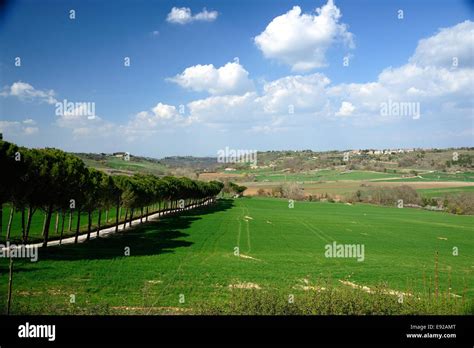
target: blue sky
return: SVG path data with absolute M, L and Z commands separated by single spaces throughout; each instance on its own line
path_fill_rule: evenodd
M 473 5 L 466 1 L 329 1 L 325 0 L 299 1 L 45 1 L 11 1 L 3 10 L 0 25 L 0 129 L 5 139 L 22 145 L 38 147 L 50 146 L 76 152 L 102 152 L 123 151 L 155 157 L 170 155 L 213 155 L 222 148 L 270 150 L 275 149 L 308 149 L 319 150 L 361 148 L 474 146 L 473 120 L 474 52 Z M 83 115 L 80 108 L 61 115 L 56 114 L 56 103 L 64 101 L 94 103 L 95 115 Z M 380 115 L 381 104 L 413 103 L 414 109 L 407 114 Z M 21 57 L 21 66 L 15 66 L 15 57 Z M 130 57 L 130 66 L 124 66 L 124 57 Z M 343 57 L 350 59 L 347 67 L 343 65 Z M 75 19 L 69 19 L 71 9 L 75 11 Z M 413 114 L 416 104 L 420 109 L 419 115 Z

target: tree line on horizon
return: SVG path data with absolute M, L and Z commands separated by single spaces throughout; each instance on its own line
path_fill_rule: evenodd
M 88 219 L 87 240 L 89 240 L 92 229 L 92 213 L 98 211 L 97 236 L 101 227 L 102 211 L 107 212 L 115 206 L 116 211 L 115 224 L 115 231 L 119 231 L 120 217 L 119 209 L 125 209 L 125 222 L 131 225 L 134 215 L 137 211 L 141 220 L 148 219 L 149 209 L 160 211 L 179 210 L 190 205 L 202 203 L 217 196 L 225 185 L 217 181 L 205 182 L 182 177 L 167 176 L 160 178 L 151 174 L 136 174 L 132 176 L 118 175 L 112 176 L 93 168 L 88 168 L 80 158 L 55 148 L 31 149 L 0 140 L 0 164 L 2 179 L 0 187 L 0 237 L 3 233 L 3 204 L 11 203 L 10 215 L 6 233 L 6 240 L 10 239 L 12 219 L 15 210 L 21 213 L 22 242 L 27 244 L 33 215 L 39 210 L 45 213 L 42 231 L 43 246 L 47 246 L 53 213 L 62 216 L 61 239 L 63 234 L 66 215 L 69 214 L 69 231 L 71 229 L 72 214 L 77 213 L 77 223 L 75 229 L 75 242 L 77 243 L 80 230 L 81 213 L 87 213 Z M 56 219 L 56 230 L 59 228 Z

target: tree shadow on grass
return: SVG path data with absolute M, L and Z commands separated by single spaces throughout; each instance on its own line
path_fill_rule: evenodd
M 39 251 L 39 261 L 50 260 L 86 260 L 109 259 L 127 257 L 126 252 L 128 249 L 130 256 L 147 256 L 171 253 L 177 248 L 190 246 L 194 243 L 184 239 L 190 235 L 185 232 L 191 225 L 194 222 L 201 219 L 201 216 L 227 210 L 233 206 L 232 200 L 220 200 L 217 204 L 210 206 L 206 206 L 183 212 L 163 217 L 156 221 L 152 221 L 138 225 L 124 231 L 101 238 L 97 238 L 84 243 L 49 247 L 45 249 L 41 248 Z

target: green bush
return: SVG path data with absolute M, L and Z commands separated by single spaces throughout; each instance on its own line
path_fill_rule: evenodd
M 440 293 L 437 298 L 432 294 L 415 294 L 408 296 L 403 296 L 402 302 L 399 296 L 388 294 L 388 289 L 382 285 L 373 289 L 369 293 L 359 289 L 355 289 L 343 286 L 335 287 L 326 284 L 321 290 L 300 291 L 293 290 L 289 293 L 278 290 L 233 289 L 229 299 L 226 303 L 205 302 L 197 305 L 192 312 L 203 315 L 334 315 L 441 315 L 474 314 L 474 306 L 472 302 L 465 302 L 461 299 L 455 298 L 446 293 Z M 290 295 L 294 296 L 291 302 Z

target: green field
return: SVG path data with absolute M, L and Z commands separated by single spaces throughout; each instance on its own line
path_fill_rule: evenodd
M 102 170 L 115 170 L 133 172 L 149 173 L 157 175 L 162 175 L 169 171 L 167 167 L 159 163 L 148 161 L 141 161 L 137 160 L 132 157 L 129 161 L 125 161 L 125 160 L 121 158 L 111 157 L 110 156 L 105 159 L 100 161 L 96 160 L 92 160 L 83 156 L 79 156 L 84 162 L 87 166 Z
M 303 182 L 306 181 L 326 181 L 349 180 L 363 180 L 384 179 L 400 177 L 402 174 L 364 171 L 347 171 L 325 170 L 306 173 L 287 173 L 287 174 L 279 172 L 275 173 L 271 173 L 257 174 L 255 178 L 258 181 L 280 182 L 291 181 Z
M 439 253 L 439 288 L 445 290 L 451 285 L 451 292 L 472 299 L 474 294 L 474 217 L 410 209 L 401 209 L 368 205 L 351 205 L 332 203 L 297 202 L 291 210 L 285 200 L 258 198 L 243 198 L 234 200 L 220 200 L 215 206 L 202 208 L 139 226 L 124 233 L 78 245 L 66 245 L 40 250 L 39 262 L 15 261 L 13 312 L 32 313 L 94 313 L 106 308 L 113 313 L 128 313 L 169 308 L 179 311 L 191 310 L 203 302 L 225 303 L 234 291 L 230 287 L 252 284 L 262 289 L 252 291 L 278 290 L 287 293 L 303 292 L 302 286 L 316 284 L 320 279 L 331 278 L 337 285 L 339 280 L 349 280 L 359 285 L 372 287 L 384 282 L 390 289 L 414 292 L 433 289 L 435 262 L 435 252 Z M 365 259 L 361 262 L 348 258 L 328 258 L 324 257 L 325 245 L 334 241 L 338 243 L 361 244 L 365 245 Z M 0 263 L 0 296 L 5 296 L 7 288 L 7 262 L 3 259 Z M 75 295 L 76 304 L 69 303 L 71 293 Z M 130 247 L 130 256 L 124 256 L 125 247 Z M 453 247 L 458 247 L 459 255 L 453 256 Z M 241 256 L 235 256 L 235 247 L 239 248 Z
M 360 181 L 370 181 L 374 180 L 378 181 L 399 182 L 435 182 L 439 181 L 444 182 L 458 181 L 463 182 L 474 182 L 474 172 L 450 173 L 421 170 L 416 177 L 406 169 L 401 172 L 394 173 L 393 171 L 382 172 L 358 170 L 345 170 L 345 171 L 330 169 L 326 169 L 297 173 L 278 171 L 273 171 L 269 169 L 255 169 L 250 171 L 233 171 L 232 174 L 248 174 L 254 176 L 256 182 L 312 182 L 335 181 L 347 180 Z M 409 177 L 401 177 L 404 175 Z
M 441 198 L 447 195 L 470 192 L 474 192 L 474 186 L 466 186 L 462 187 L 445 188 L 425 189 L 417 189 L 417 190 L 422 196 L 430 198 Z
M 430 181 L 428 182 L 437 181 L 455 181 L 474 182 L 474 172 L 466 172 L 450 174 L 451 173 L 435 172 L 430 173 L 423 173 L 419 174 L 419 177 L 407 178 L 403 178 L 390 180 L 390 182 L 417 182 Z
M 149 173 L 164 174 L 167 168 L 164 166 L 157 163 L 154 163 L 142 161 L 135 161 L 131 160 L 129 161 L 125 161 L 120 158 L 108 158 L 106 164 L 107 166 L 111 168 L 124 170 L 137 171 Z

